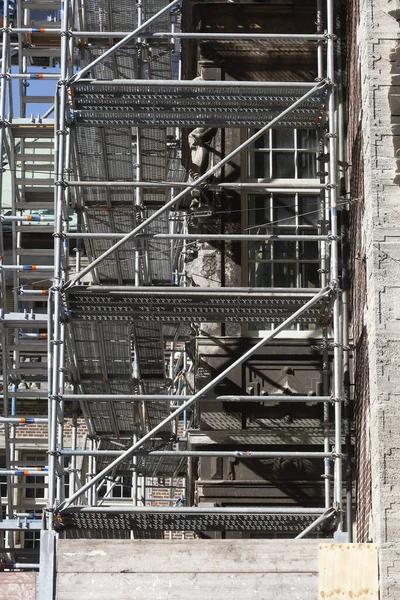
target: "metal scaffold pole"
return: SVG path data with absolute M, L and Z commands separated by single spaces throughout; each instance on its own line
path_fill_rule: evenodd
M 64 181 L 67 161 L 67 137 L 68 133 L 66 119 L 69 37 L 68 39 L 69 1 L 63 5 L 62 17 L 61 54 L 60 64 L 61 78 L 58 83 L 54 104 L 55 108 L 55 114 L 54 133 L 56 165 L 54 194 L 55 198 L 54 213 L 54 277 L 51 292 L 53 311 L 51 317 L 53 321 L 53 336 L 50 342 L 52 346 L 52 378 L 49 393 L 51 404 L 51 419 L 49 424 L 50 436 L 49 461 L 49 480 L 48 507 L 51 512 L 55 508 L 57 489 L 56 475 L 60 470 L 59 460 L 57 456 L 58 437 L 60 420 L 62 420 L 60 398 L 62 391 L 64 355 L 64 338 L 62 318 L 63 305 L 61 293 L 63 278 L 63 229 L 64 215 L 66 210 Z M 51 518 L 49 527 L 53 526 Z
M 330 279 L 334 292 L 333 315 L 333 395 L 335 399 L 335 408 L 334 412 L 335 428 L 334 450 L 337 457 L 334 466 L 334 503 L 339 512 L 339 528 L 341 528 L 342 518 L 342 419 L 341 411 L 342 407 L 342 360 L 343 342 L 341 332 L 341 292 L 339 282 L 339 253 L 338 208 L 337 203 L 338 187 L 337 174 L 338 168 L 337 153 L 336 100 L 335 67 L 335 41 L 334 4 L 333 0 L 327 0 L 327 76 L 331 85 L 328 103 L 328 131 L 327 135 L 329 146 L 329 191 L 331 220 L 330 224 L 332 236 L 331 253 L 331 266 Z

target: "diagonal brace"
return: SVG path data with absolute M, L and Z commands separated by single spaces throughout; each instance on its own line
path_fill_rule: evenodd
M 190 185 L 183 190 L 170 200 L 166 204 L 140 224 L 120 240 L 99 256 L 86 267 L 69 280 L 63 289 L 69 289 L 106 258 L 112 254 L 120 247 L 135 236 L 152 222 L 170 209 L 193 189 L 193 185 Z M 318 83 L 271 121 L 231 152 L 213 167 L 196 180 L 196 186 L 205 181 L 238 154 L 250 145 L 260 137 L 268 130 L 278 123 L 288 114 L 294 110 L 317 91 L 323 89 L 328 86 L 328 81 L 325 80 Z
M 321 299 L 331 293 L 331 287 L 326 287 L 278 326 L 267 334 L 268 335 L 260 340 L 252 347 L 188 400 L 157 425 L 122 454 L 108 465 L 81 488 L 61 504 L 58 508 L 59 512 L 69 507 L 74 501 L 107 475 L 111 471 L 131 457 L 144 443 L 148 441 L 157 433 L 178 416 L 185 411 L 220 382 L 234 369 L 242 364 L 259 349 L 295 321 L 302 314 Z

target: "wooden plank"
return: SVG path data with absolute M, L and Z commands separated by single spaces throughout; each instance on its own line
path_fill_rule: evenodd
M 378 600 L 379 595 L 378 566 L 378 550 L 376 544 L 321 544 L 319 548 L 319 600 L 341 600 L 345 598 L 361 600 Z
M 36 580 L 37 574 L 33 572 L 26 573 L 22 572 L 2 572 L 0 575 L 0 598 L 4 600 L 35 600 L 36 596 Z
M 84 574 L 59 574 L 58 579 L 57 600 L 86 600 L 91 597 L 97 600 L 153 600 L 181 600 L 186 597 L 192 600 L 204 600 L 208 598 L 214 600 L 292 600 L 318 600 L 318 575 L 309 573 L 285 574 L 278 573 L 260 574 L 197 573 L 155 573 L 151 575 L 144 573 L 91 573 Z
M 186 573 L 219 573 L 223 572 L 236 573 L 277 573 L 281 572 L 304 573 L 318 573 L 318 552 L 319 540 L 181 540 L 81 540 L 59 540 L 57 554 L 57 572 L 62 573 L 161 573 L 171 573 L 175 572 Z

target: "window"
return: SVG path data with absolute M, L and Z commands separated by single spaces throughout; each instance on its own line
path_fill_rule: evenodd
M 248 251 L 248 269 L 249 285 L 256 287 L 319 287 L 319 261 L 318 242 L 308 241 L 263 241 L 259 242 L 249 242 Z M 318 196 L 295 194 L 285 194 L 269 194 L 248 195 L 248 232 L 263 235 L 291 235 L 318 234 L 319 202 Z
M 316 130 L 308 129 L 298 129 L 283 128 L 269 130 L 250 147 L 248 154 L 248 178 L 253 179 L 313 179 L 317 177 L 317 156 L 318 146 Z M 250 130 L 250 135 L 254 134 L 256 130 Z
M 3 498 L 5 499 L 7 496 L 7 476 L 1 474 L 0 479 L 0 499 Z M 5 469 L 6 465 L 5 455 L 1 455 L 0 458 L 0 468 Z
M 104 479 L 98 492 L 98 498 L 108 498 L 112 499 L 119 498 L 123 498 L 129 500 L 132 495 L 132 476 L 119 476 L 114 479 Z
M 25 499 L 30 500 L 40 500 L 46 498 L 47 494 L 45 476 L 37 476 L 29 475 L 24 478 L 26 486 L 25 491 Z M 40 467 L 47 465 L 47 456 L 44 454 L 26 454 L 23 459 L 23 465 L 19 464 L 20 468 L 37 466 Z
M 40 544 L 40 531 L 25 531 L 24 534 L 24 548 L 27 549 L 32 549 L 39 548 Z
M 267 235 L 291 235 L 300 237 L 304 235 L 317 235 L 321 233 L 320 220 L 324 218 L 321 208 L 321 193 L 315 184 L 320 182 L 318 171 L 319 141 L 317 129 L 298 129 L 282 127 L 268 131 L 250 146 L 247 153 L 246 174 L 248 183 L 258 183 L 271 181 L 272 192 L 247 193 L 244 198 L 245 203 L 243 232 L 248 234 Z M 321 284 L 320 277 L 321 243 L 317 241 L 285 240 L 250 241 L 244 254 L 244 262 L 247 266 L 245 285 L 253 287 L 280 288 L 319 288 Z M 268 329 L 274 325 L 267 323 L 251 323 L 249 330 L 254 331 Z M 291 330 L 315 329 L 312 325 L 299 324 L 290 326 Z M 253 129 L 248 134 L 252 135 L 257 129 Z

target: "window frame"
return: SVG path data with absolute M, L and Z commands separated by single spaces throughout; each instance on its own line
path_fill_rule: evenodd
M 242 182 L 252 184 L 268 183 L 272 190 L 253 189 L 242 190 L 242 230 L 244 234 L 251 233 L 249 219 L 250 198 L 258 195 L 265 196 L 293 196 L 295 201 L 295 225 L 288 226 L 287 233 L 292 234 L 288 229 L 297 229 L 293 232 L 296 236 L 300 228 L 305 234 L 309 228 L 311 234 L 322 234 L 321 220 L 327 220 L 329 207 L 327 200 L 326 192 L 316 188 L 316 184 L 321 184 L 321 176 L 318 171 L 319 167 L 318 158 L 321 146 L 318 130 L 315 130 L 315 146 L 308 148 L 299 145 L 299 131 L 314 130 L 310 128 L 279 128 L 279 129 L 290 129 L 293 135 L 293 147 L 287 148 L 274 147 L 274 133 L 278 128 L 268 130 L 268 147 L 261 146 L 255 150 L 254 145 L 242 154 Z M 317 200 L 318 219 L 316 227 L 303 225 L 299 225 L 299 200 L 301 196 L 315 196 Z M 294 172 L 295 177 L 280 178 L 274 177 L 273 155 L 277 152 L 293 154 L 295 168 Z M 299 248 L 302 242 L 295 241 L 295 249 L 296 259 L 292 261 L 296 265 L 295 282 L 293 289 L 300 287 L 300 264 L 315 264 L 318 271 L 321 272 L 323 255 L 326 251 L 324 242 L 318 242 L 318 256 L 314 259 L 301 259 Z M 251 155 L 257 152 L 269 153 L 269 177 L 251 177 Z M 250 265 L 258 262 L 250 258 L 251 242 L 243 242 L 242 247 L 241 269 L 242 275 L 242 285 L 250 287 Z M 315 177 L 311 178 L 299 177 L 299 152 L 315 154 Z M 300 324 L 292 328 L 280 333 L 279 338 L 306 337 L 320 337 L 321 333 L 315 329 L 303 329 Z M 266 334 L 268 330 L 252 329 L 250 324 L 244 327 L 243 335 L 256 336 Z M 270 259 L 265 259 L 265 263 L 271 262 L 271 273 L 273 272 L 273 264 L 286 263 L 286 259 L 278 260 Z M 249 138 L 256 130 L 245 130 L 245 135 Z M 273 215 L 273 200 L 270 200 L 270 211 Z M 273 216 L 271 226 L 276 230 L 279 226 L 273 224 Z M 285 234 L 283 225 L 281 235 Z M 271 274 L 271 283 L 274 281 Z M 322 282 L 320 277 L 319 286 Z

